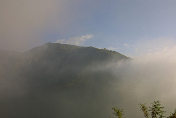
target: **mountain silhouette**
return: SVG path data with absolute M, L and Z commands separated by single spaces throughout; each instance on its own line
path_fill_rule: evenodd
M 48 43 L 43 45 L 24 52 L 20 52 L 0 51 L 0 81 L 1 85 L 0 90 L 0 117 L 7 118 L 69 118 L 67 117 L 76 118 L 89 118 L 106 117 L 108 112 L 107 109 L 109 109 L 108 105 L 111 105 L 112 99 L 110 92 L 111 91 L 110 87 L 113 80 L 118 78 L 112 74 L 110 70 L 105 69 L 97 69 L 105 65 L 110 62 L 117 62 L 129 60 L 129 58 L 115 51 L 104 49 L 100 49 L 92 47 L 84 47 L 65 44 L 53 43 Z

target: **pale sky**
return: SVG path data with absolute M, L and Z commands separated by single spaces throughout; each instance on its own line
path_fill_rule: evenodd
M 132 56 L 138 55 L 142 53 L 146 53 L 166 48 L 176 46 L 176 0 L 0 0 L 0 47 L 4 49 L 15 50 L 21 50 L 28 49 L 35 46 L 40 45 L 47 42 L 55 42 L 66 43 L 85 46 L 94 46 L 100 48 L 106 48 L 114 50 L 127 55 Z

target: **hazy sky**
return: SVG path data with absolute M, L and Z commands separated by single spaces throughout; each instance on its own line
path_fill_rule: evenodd
M 93 46 L 101 48 L 107 48 L 118 51 L 127 55 L 134 56 L 139 54 L 153 51 L 174 46 L 176 45 L 176 6 L 176 0 L 0 0 L 0 47 L 6 49 L 18 50 L 22 50 L 26 49 L 42 44 L 46 42 L 56 42 L 76 44 L 76 45 Z

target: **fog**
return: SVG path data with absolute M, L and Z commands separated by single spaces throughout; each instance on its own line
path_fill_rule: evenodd
M 7 58 L 3 58 L 6 56 L 1 56 L 1 76 L 0 96 L 1 104 L 0 109 L 2 117 L 7 118 L 34 117 L 32 118 L 44 117 L 42 118 L 53 117 L 51 118 L 62 117 L 64 118 L 72 116 L 73 118 L 86 117 L 84 118 L 96 117 L 108 117 L 112 115 L 111 107 L 114 106 L 124 109 L 124 113 L 126 117 L 130 117 L 139 118 L 143 115 L 139 108 L 139 103 L 145 103 L 148 105 L 155 100 L 160 100 L 162 104 L 166 107 L 165 111 L 172 112 L 176 107 L 175 103 L 176 95 L 175 89 L 176 83 L 176 54 L 175 56 L 176 48 L 172 47 L 173 48 L 168 48 L 155 52 L 142 55 L 131 59 L 127 61 L 117 61 L 119 62 L 110 61 L 100 64 L 97 62 L 92 65 L 88 65 L 84 66 L 84 60 L 80 65 L 77 63 L 72 63 L 68 60 L 63 63 L 66 65 L 62 65 L 60 58 L 57 57 L 54 52 L 52 54 L 40 51 L 39 54 L 36 50 L 32 53 L 28 52 L 23 54 L 5 53 L 5 55 L 12 55 Z M 45 46 L 44 50 L 48 50 Z M 74 61 L 72 57 L 70 60 Z
M 57 33 L 62 34 L 67 29 L 67 25 L 69 25 L 76 17 L 71 16 L 69 15 L 74 14 L 74 10 L 70 10 L 71 3 L 73 8 L 77 6 L 72 4 L 75 2 L 79 2 L 79 0 L 70 1 L 66 0 L 30 0 L 31 1 L 25 0 L 1 0 L 0 3 L 0 17 L 1 15 L 0 24 L 0 45 L 1 49 L 23 51 L 36 46 L 45 42 L 44 37 L 46 37 L 45 33 L 52 32 L 54 32 L 53 33 L 57 31 Z M 50 39 L 47 40 L 53 41 L 54 40 Z
M 176 54 L 175 56 L 176 48 L 174 47 L 170 48 L 165 48 L 159 51 L 153 52 L 139 56 L 134 58 L 129 62 L 126 63 L 122 62 L 117 64 L 111 63 L 105 67 L 109 70 L 111 69 L 114 73 L 114 74 L 118 76 L 120 75 L 120 80 L 118 79 L 115 83 L 114 81 L 114 86 L 113 86 L 117 94 L 117 99 L 118 101 L 117 106 L 123 109 L 127 117 L 141 117 L 142 113 L 139 109 L 139 104 L 142 103 L 146 103 L 149 107 L 151 104 L 149 103 L 151 103 L 155 100 L 160 100 L 163 105 L 165 106 L 165 110 L 169 113 L 174 111 L 176 107 L 175 101 L 176 97 Z
M 166 108 L 166 111 L 172 112 L 176 107 L 175 101 L 176 99 L 176 59 L 175 34 L 173 26 L 174 22 L 173 11 L 175 6 L 171 6 L 166 4 L 159 5 L 156 1 L 153 7 L 148 7 L 150 2 L 141 4 L 133 2 L 132 6 L 126 1 L 114 2 L 95 0 L 89 0 L 85 1 L 79 0 L 0 0 L 0 93 L 0 117 L 5 118 L 69 118 L 98 118 L 96 117 L 106 118 L 112 115 L 111 106 L 117 106 L 123 109 L 126 117 L 139 118 L 143 115 L 139 108 L 139 103 L 145 103 L 148 105 L 155 100 L 160 100 Z M 118 49 L 122 50 L 128 54 L 136 56 L 127 61 L 108 61 L 102 64 L 96 60 L 102 61 L 101 56 L 94 61 L 94 57 L 100 53 L 89 52 L 88 54 L 82 51 L 71 53 L 72 49 L 68 54 L 63 51 L 52 49 L 48 51 L 46 46 L 37 52 L 36 49 L 27 51 L 33 47 L 49 42 L 56 42 L 80 45 L 95 36 L 99 40 L 93 40 L 91 44 L 100 47 L 113 45 L 113 49 Z M 161 12 L 168 7 L 172 8 L 169 11 Z M 151 39 L 160 36 L 162 39 Z M 144 50 L 150 50 L 146 53 Z M 70 57 L 75 54 L 74 58 Z M 95 62 L 90 64 L 90 61 Z M 169 39 L 168 36 L 173 37 Z M 116 6 L 111 6 L 113 4 Z M 166 38 L 161 37 L 166 36 Z
M 1 18 L 0 21 L 0 49 L 13 50 L 18 51 L 22 51 L 27 50 L 33 47 L 43 44 L 47 42 L 54 42 L 57 40 L 64 38 L 64 36 L 69 37 L 71 33 L 73 37 L 84 35 L 90 32 L 82 32 L 83 28 L 79 28 L 80 22 L 92 17 L 92 13 L 96 11 L 97 7 L 102 4 L 100 4 L 99 0 L 95 1 L 95 0 L 90 1 L 72 0 L 30 0 L 0 0 L 0 14 Z M 72 33 L 75 28 L 78 33 L 73 35 Z

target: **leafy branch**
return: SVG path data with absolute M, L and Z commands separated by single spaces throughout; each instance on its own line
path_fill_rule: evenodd
M 139 105 L 141 110 L 143 113 L 145 118 L 176 118 L 176 110 L 168 116 L 165 116 L 166 111 L 164 111 L 164 106 L 161 105 L 160 101 L 155 101 L 151 104 L 152 105 L 148 107 L 144 104 L 141 104 Z M 123 118 L 124 114 L 123 115 L 123 110 L 120 109 L 116 107 L 114 107 L 112 108 L 114 116 L 114 117 L 121 118 Z

